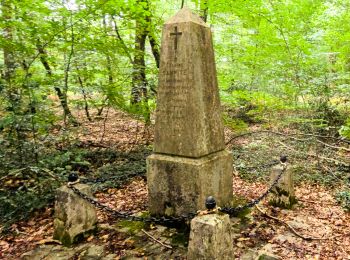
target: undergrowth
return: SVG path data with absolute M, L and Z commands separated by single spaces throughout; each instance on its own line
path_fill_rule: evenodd
M 0 194 L 0 223 L 6 227 L 19 220 L 29 217 L 33 211 L 43 208 L 51 204 L 54 200 L 55 190 L 66 182 L 68 175 L 73 172 L 77 173 L 80 177 L 92 179 L 101 178 L 107 179 L 112 178 L 117 178 L 98 183 L 93 184 L 94 191 L 112 187 L 119 187 L 123 185 L 131 178 L 135 176 L 145 176 L 146 168 L 145 159 L 150 152 L 149 148 L 141 147 L 137 150 L 129 152 L 116 151 L 111 149 L 99 150 L 93 150 L 78 148 L 73 146 L 62 151 L 55 151 L 42 155 L 38 164 L 20 168 L 16 161 L 11 161 L 11 157 L 5 156 L 0 158 L 1 162 L 5 160 L 8 167 L 2 169 L 2 174 L 0 178 L 1 185 Z M 12 170 L 8 170 L 13 166 Z

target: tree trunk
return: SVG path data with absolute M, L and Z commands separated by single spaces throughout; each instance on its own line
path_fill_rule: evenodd
M 160 52 L 159 47 L 157 43 L 156 39 L 154 35 L 153 28 L 148 32 L 148 36 L 152 51 L 156 64 L 157 68 L 159 68 L 160 60 Z M 151 23 L 151 20 L 148 21 Z
M 13 12 L 11 4 L 11 0 L 2 0 L 1 4 L 2 6 L 2 20 L 4 21 L 3 34 L 5 41 L 3 44 L 3 49 L 4 69 L 4 73 L 1 75 L 4 80 L 6 85 L 5 88 L 6 93 L 13 108 L 19 105 L 20 97 L 18 90 L 14 84 L 13 79 L 16 67 L 15 57 L 13 51 L 11 44 L 13 41 L 13 29 L 10 23 L 12 18 L 12 14 Z
M 58 97 L 64 113 L 64 117 L 68 118 L 71 123 L 76 126 L 78 123 L 72 114 L 69 108 L 67 100 L 67 94 L 66 92 L 62 92 L 61 88 L 60 88 L 56 86 L 54 88 Z M 52 78 L 52 71 L 47 59 L 47 54 L 45 50 L 39 42 L 36 47 L 40 55 L 40 60 L 45 69 L 48 76 Z
M 64 86 L 62 94 L 63 94 L 64 102 L 65 103 L 67 108 L 68 108 L 68 98 L 67 96 L 68 88 L 69 74 L 71 66 L 71 62 L 74 52 L 74 35 L 73 26 L 71 26 L 71 47 L 67 58 L 66 67 L 64 71 Z M 68 122 L 75 126 L 78 126 L 79 124 L 75 118 L 72 114 L 70 110 L 64 110 L 64 114 L 65 122 L 67 117 L 68 121 Z M 71 24 L 72 22 L 72 15 L 71 17 Z
M 84 84 L 82 79 L 80 75 L 79 76 L 79 71 L 77 67 L 78 76 L 77 74 L 78 79 L 81 89 L 83 95 L 84 103 L 84 108 L 86 116 L 91 123 L 92 119 L 89 112 L 89 107 L 87 99 L 87 96 L 85 90 Z
M 204 22 L 207 22 L 208 14 L 208 1 L 210 0 L 202 0 L 200 3 L 201 14 L 201 18 L 202 18 Z
M 133 68 L 132 77 L 132 90 L 131 94 L 132 96 L 131 100 L 131 104 L 136 104 L 142 101 L 146 102 L 148 101 L 147 92 L 147 82 L 145 68 L 145 46 L 147 34 L 147 26 L 146 19 L 141 19 L 136 21 L 135 41 L 134 52 Z M 143 3 L 147 3 L 147 0 L 139 0 L 138 2 L 139 4 Z

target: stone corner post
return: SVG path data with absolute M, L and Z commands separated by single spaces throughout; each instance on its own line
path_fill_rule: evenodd
M 291 209 L 296 202 L 297 202 L 294 191 L 293 173 L 289 164 L 285 161 L 286 164 L 284 166 L 282 163 L 274 166 L 271 170 L 270 179 L 272 184 L 276 180 L 282 171 L 284 171 L 281 177 L 274 188 L 273 188 L 269 197 L 269 204 L 278 207 L 287 209 Z
M 224 260 L 229 260 L 234 258 L 232 230 L 230 218 L 227 214 L 220 213 L 216 207 L 216 200 L 210 195 L 206 200 L 205 207 L 206 205 L 207 210 L 200 213 L 196 217 L 191 220 L 191 227 L 187 258 L 189 260 L 195 260 L 199 259 L 204 260 L 208 259 L 209 260 L 217 259 Z
M 96 229 L 97 218 L 96 209 L 88 202 L 75 193 L 67 186 L 65 185 L 57 189 L 56 196 L 54 219 L 54 239 L 60 240 L 64 246 L 69 246 L 76 242 L 88 233 Z M 91 187 L 85 184 L 77 184 L 73 186 L 89 197 L 93 197 Z

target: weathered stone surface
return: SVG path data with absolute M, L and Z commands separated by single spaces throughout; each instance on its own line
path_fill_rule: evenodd
M 223 129 L 212 39 L 210 28 L 197 15 L 192 13 L 188 8 L 183 8 L 165 24 L 163 28 L 156 117 L 155 130 L 154 154 L 148 158 L 147 175 L 149 194 L 150 213 L 175 215 L 187 213 L 203 208 L 205 198 L 210 195 L 215 197 L 219 205 L 227 204 L 232 198 L 232 157 L 225 149 Z
M 281 258 L 273 255 L 262 254 L 258 256 L 257 260 L 278 260 Z
M 99 245 L 89 244 L 84 244 L 78 246 L 69 248 L 58 245 L 44 245 L 40 246 L 33 250 L 26 253 L 21 256 L 21 259 L 26 260 L 64 260 L 71 259 L 92 260 L 109 260 L 114 259 L 117 257 L 111 258 L 116 255 L 109 255 L 104 258 L 104 247 Z
M 199 210 L 205 208 L 205 198 L 211 195 L 215 197 L 218 205 L 228 204 L 232 199 L 232 158 L 231 153 L 225 151 L 221 151 L 198 159 L 156 154 L 149 156 L 147 162 L 147 177 L 150 203 L 149 211 L 153 214 L 179 215 Z
M 269 198 L 269 203 L 274 206 L 290 209 L 297 202 L 295 197 L 294 190 L 294 184 L 293 179 L 292 172 L 288 166 L 287 167 L 281 178 L 275 188 L 273 189 Z M 281 165 L 275 165 L 271 170 L 270 178 L 271 182 L 272 183 L 277 177 L 281 172 L 283 170 L 283 166 Z
M 87 233 L 94 230 L 96 226 L 97 221 L 97 217 L 95 208 L 89 203 L 77 195 L 70 189 L 66 185 L 57 190 L 55 206 L 54 233 L 54 239 L 60 240 L 62 244 L 68 246 L 72 244 L 78 240 Z M 91 189 L 88 185 L 82 184 L 78 184 L 74 186 L 88 196 L 92 197 L 92 193 Z
M 104 247 L 99 245 L 91 245 L 88 249 L 81 253 L 79 259 L 82 260 L 98 260 L 103 259 L 104 251 Z
M 253 260 L 276 260 L 281 259 L 280 257 L 274 254 L 274 245 L 269 243 L 268 243 L 262 247 L 258 252 L 258 256 Z
M 187 8 L 183 8 L 165 24 L 163 28 L 157 102 L 154 152 L 196 158 L 225 149 L 218 87 L 217 83 L 215 63 L 211 32 L 209 26 Z
M 225 260 L 229 260 L 234 259 L 233 250 L 233 240 L 232 238 L 230 220 L 228 215 L 208 214 L 210 215 L 199 216 L 194 218 L 191 222 L 191 227 L 190 240 L 189 242 L 187 259 L 190 260 L 207 260 L 205 259 L 211 260 L 216 259 Z
M 86 246 L 86 245 L 74 248 L 69 248 L 63 247 L 59 245 L 42 245 L 31 251 L 24 253 L 21 257 L 22 260 L 64 260 L 72 258 L 79 251 L 84 251 Z

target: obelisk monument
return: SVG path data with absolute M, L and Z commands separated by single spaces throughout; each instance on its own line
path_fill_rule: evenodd
M 225 149 L 223 125 L 222 120 L 211 31 L 208 25 L 198 16 L 185 7 L 181 10 L 164 25 L 162 35 L 160 68 L 155 127 L 154 153 L 147 158 L 147 178 L 149 194 L 149 210 L 152 215 L 181 215 L 204 208 L 205 197 L 212 195 L 216 198 L 218 205 L 228 204 L 232 198 L 232 155 Z

